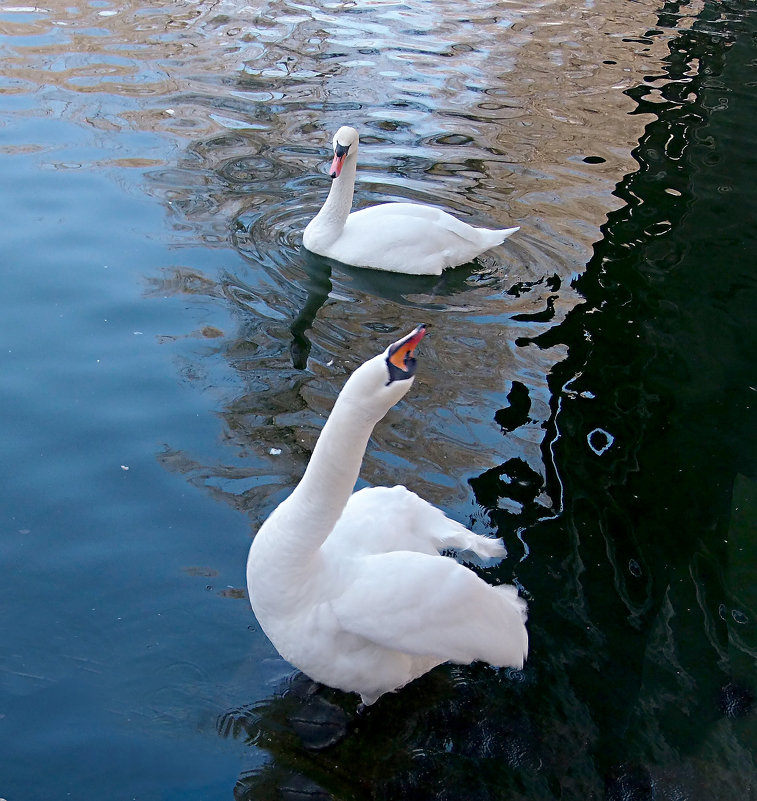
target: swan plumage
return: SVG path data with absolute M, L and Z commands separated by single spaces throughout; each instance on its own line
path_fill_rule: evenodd
M 312 252 L 352 266 L 421 275 L 439 275 L 445 269 L 470 262 L 486 251 L 500 244 L 520 228 L 516 227 L 496 230 L 475 227 L 434 206 L 405 202 L 381 203 L 351 213 L 359 142 L 358 132 L 352 127 L 342 125 L 333 138 L 334 157 L 330 172 L 332 183 L 327 199 L 319 212 L 306 227 L 303 234 L 303 246 Z
M 353 493 L 365 450 L 373 428 L 412 385 L 416 362 L 414 352 L 426 329 L 421 326 L 354 371 L 341 391 L 318 440 L 303 477 L 293 491 L 265 520 L 251 544 L 247 566 L 247 582 L 250 601 L 260 626 L 283 657 L 313 679 L 334 688 L 358 693 L 366 706 L 446 661 L 466 664 L 480 659 L 498 666 L 522 666 L 527 653 L 526 606 L 513 585 L 492 586 L 455 559 L 441 554 L 450 550 L 473 553 L 482 558 L 505 556 L 503 542 L 471 532 L 403 486 L 366 488 Z

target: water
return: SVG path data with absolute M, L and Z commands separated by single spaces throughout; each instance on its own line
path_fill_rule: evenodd
M 0 599 L 0 796 L 7 798 L 472 798 L 755 799 L 755 483 L 754 176 L 755 16 L 749 3 L 392 3 L 182 3 L 154 6 L 97 2 L 0 7 L 2 210 L 2 595 Z M 255 624 L 244 594 L 244 562 L 252 531 L 296 480 L 347 372 L 421 320 L 430 325 L 413 391 L 376 432 L 361 475 L 366 484 L 403 482 L 475 529 L 504 536 L 511 555 L 488 577 L 520 583 L 530 603 L 531 657 L 523 673 L 445 666 L 357 719 L 352 697 L 312 691 L 277 655 Z M 386 276 L 334 267 L 299 251 L 299 236 L 326 194 L 330 135 L 346 121 L 363 133 L 356 202 L 409 199 L 441 204 L 473 222 L 523 229 L 476 264 L 431 280 Z

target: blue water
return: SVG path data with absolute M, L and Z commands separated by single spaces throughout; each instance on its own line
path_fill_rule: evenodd
M 235 760 L 217 752 L 215 736 L 203 745 L 196 732 L 215 732 L 213 704 L 220 691 L 215 671 L 224 646 L 236 646 L 235 655 L 226 654 L 235 668 L 256 651 L 245 636 L 250 621 L 246 608 L 205 590 L 206 585 L 237 584 L 249 529 L 243 517 L 210 502 L 162 465 L 162 459 L 189 439 L 217 456 L 213 401 L 178 370 L 194 325 L 225 323 L 222 312 L 188 308 L 175 298 L 147 296 L 144 276 L 159 271 L 167 259 L 162 216 L 137 184 L 114 181 L 113 172 L 62 166 L 37 153 L 6 158 L 3 173 L 13 190 L 3 193 L 3 498 L 4 524 L 3 677 L 3 791 L 8 798 L 83 797 L 109 793 L 108 786 L 129 786 L 129 796 L 165 797 L 165 788 L 212 784 L 219 759 L 234 773 Z M 81 157 L 91 162 L 98 153 L 82 144 L 75 127 L 55 121 L 2 132 L 53 150 L 73 140 Z M 204 593 L 224 607 L 214 624 L 191 598 Z M 212 579 L 186 572 L 195 565 L 214 565 Z M 181 341 L 160 344 L 164 335 Z M 224 635 L 225 623 L 238 622 Z
M 228 4 L 157 6 L 0 6 L 0 165 L 1 499 L 0 798 L 21 799 L 319 798 L 756 799 L 754 530 L 757 523 L 755 296 L 754 11 L 748 3 L 581 5 L 376 2 L 353 6 L 269 2 L 252 12 Z M 354 697 L 314 690 L 281 659 L 258 629 L 245 595 L 244 562 L 254 528 L 294 484 L 347 372 L 419 322 L 429 323 L 413 391 L 375 433 L 361 477 L 365 483 L 405 483 L 478 531 L 504 535 L 510 555 L 488 578 L 519 582 L 530 604 L 531 657 L 523 673 L 445 666 L 356 718 Z M 356 202 L 406 198 L 439 203 L 480 224 L 523 226 L 519 234 L 475 264 L 431 280 L 388 276 L 335 267 L 299 251 L 300 230 L 323 202 L 331 132 L 346 121 L 364 131 Z

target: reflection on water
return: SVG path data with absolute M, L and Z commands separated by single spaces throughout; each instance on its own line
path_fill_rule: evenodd
M 520 583 L 531 604 L 531 657 L 524 674 L 445 666 L 358 718 L 351 699 L 297 678 L 291 686 L 277 682 L 287 671 L 252 624 L 253 669 L 239 671 L 231 704 L 220 703 L 220 733 L 249 743 L 251 769 L 241 777 L 236 797 L 389 798 L 748 798 L 754 769 L 754 596 L 745 566 L 755 514 L 753 442 L 740 434 L 755 382 L 743 380 L 757 356 L 734 327 L 751 306 L 752 274 L 734 267 L 734 250 L 712 251 L 711 230 L 732 245 L 754 240 L 724 212 L 729 194 L 747 209 L 745 189 L 717 163 L 726 136 L 747 154 L 742 120 L 718 130 L 717 117 L 746 103 L 747 90 L 735 91 L 751 62 L 746 10 L 737 2 L 456 2 L 269 2 L 72 3 L 1 7 L 0 157 L 31 156 L 40 174 L 105 176 L 125 195 L 149 195 L 164 224 L 153 245 L 161 248 L 161 267 L 143 270 L 141 305 L 124 316 L 155 315 L 156 345 L 170 353 L 175 377 L 211 402 L 214 431 L 169 430 L 147 446 L 166 471 L 221 502 L 207 510 L 208 550 L 223 551 L 226 507 L 243 512 L 257 525 L 298 480 L 344 377 L 402 329 L 428 323 L 414 390 L 375 432 L 361 476 L 367 483 L 404 483 L 476 529 L 504 535 L 511 556 L 490 577 Z M 433 278 L 376 274 L 329 263 L 300 250 L 301 231 L 327 196 L 330 136 L 345 122 L 362 132 L 355 205 L 404 199 L 441 205 L 471 222 L 496 227 L 519 223 L 522 231 L 476 263 Z M 171 650 L 199 641 L 208 663 L 170 693 L 155 692 L 132 716 L 192 723 L 198 691 L 211 707 L 210 676 L 234 671 L 212 662 L 221 612 L 184 589 L 175 630 L 156 629 Z M 109 634 L 107 654 L 96 668 L 133 687 L 156 671 L 149 657 L 123 662 L 117 647 L 145 637 L 135 622 L 130 639 Z M 136 223 L 124 218 L 128 255 L 138 262 L 143 252 Z M 20 681 L 21 656 L 36 638 L 30 635 L 0 667 Z M 107 245 L 94 232 L 75 252 L 99 260 Z M 244 565 L 239 557 L 239 576 L 207 597 L 237 599 Z M 160 553 L 136 533 L 151 569 L 173 560 Z M 712 453 L 702 448 L 701 418 L 716 421 Z M 98 291 L 81 281 L 65 312 Z M 127 412 L 117 421 L 128 437 L 141 437 Z M 68 196 L 45 199 L 65 221 Z M 142 380 L 140 368 L 126 366 L 123 382 Z M 217 571 L 203 567 L 190 574 L 204 583 Z M 722 268 L 714 280 L 702 252 Z M 95 641 L 94 629 L 81 622 L 83 639 Z M 183 314 L 162 318 L 170 300 Z M 50 560 L 69 563 L 63 544 Z
M 530 688 L 519 671 L 513 670 L 497 675 L 489 668 L 479 665 L 469 669 L 446 668 L 416 680 L 413 694 L 388 695 L 380 707 L 356 716 L 354 702 L 297 674 L 283 691 L 249 708 L 233 710 L 219 718 L 219 731 L 223 736 L 243 739 L 275 756 L 263 769 L 242 774 L 235 789 L 235 799 L 306 797 L 316 799 L 345 798 L 488 798 L 502 775 L 516 776 L 527 798 L 542 798 L 549 787 L 542 769 L 549 758 L 538 741 L 532 722 L 519 710 L 519 703 Z

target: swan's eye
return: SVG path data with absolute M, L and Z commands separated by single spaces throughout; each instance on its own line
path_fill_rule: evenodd
M 350 148 L 349 144 L 345 146 L 337 142 L 335 145 L 334 150 L 335 156 L 340 159 L 343 159 L 348 153 Z

